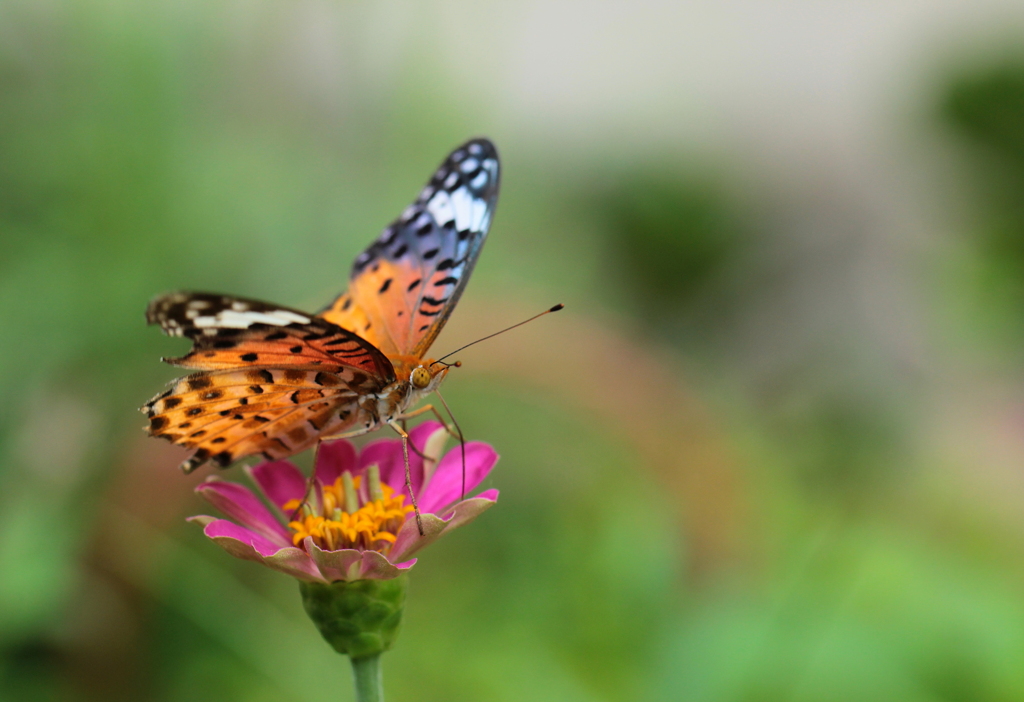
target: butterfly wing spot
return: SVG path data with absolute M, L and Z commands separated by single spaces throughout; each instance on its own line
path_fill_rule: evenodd
M 309 375 L 306 371 L 294 369 L 286 369 L 283 373 L 282 382 L 294 385 L 297 384 L 306 384 Z
M 269 370 L 263 369 L 248 371 L 246 375 L 252 381 L 256 383 L 267 383 L 269 384 L 274 382 L 274 376 Z
M 210 387 L 212 385 L 212 381 L 206 376 L 196 376 L 185 379 L 190 390 L 196 391 Z
M 339 385 L 341 381 L 338 377 L 332 374 L 320 372 L 314 376 L 314 383 L 321 386 L 333 387 Z

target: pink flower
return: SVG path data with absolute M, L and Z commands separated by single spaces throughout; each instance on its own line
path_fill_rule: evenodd
M 497 501 L 498 490 L 487 490 L 474 497 L 462 499 L 462 456 L 458 446 L 438 460 L 448 434 L 439 422 L 425 422 L 410 432 L 410 443 L 429 459 L 425 460 L 410 447 L 409 456 L 413 488 L 421 511 L 424 534 L 420 535 L 404 485 L 403 453 L 400 439 L 379 440 L 366 445 L 360 454 L 348 440 L 322 443 L 316 460 L 314 489 L 296 519 L 291 519 L 307 492 L 307 482 L 297 467 L 287 461 L 265 462 L 247 470 L 270 507 L 245 486 L 212 477 L 195 489 L 231 520 L 199 515 L 188 519 L 204 526 L 204 534 L 235 557 L 255 561 L 304 581 L 321 582 L 393 579 L 413 566 L 412 555 L 448 532 L 471 521 Z M 471 441 L 466 444 L 466 491 L 473 491 L 489 474 L 499 457 L 490 445 Z

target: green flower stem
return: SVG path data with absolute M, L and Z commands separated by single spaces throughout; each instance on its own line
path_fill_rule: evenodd
M 384 702 L 380 653 L 369 656 L 351 659 L 355 685 L 357 702 Z

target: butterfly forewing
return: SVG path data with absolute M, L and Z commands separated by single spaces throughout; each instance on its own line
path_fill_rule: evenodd
M 320 315 L 330 322 L 358 333 L 388 355 L 423 355 L 446 322 L 468 280 L 485 239 L 497 201 L 500 177 L 498 153 L 492 143 L 485 139 L 474 139 L 453 151 L 430 180 L 417 199 L 401 216 L 385 229 L 378 239 L 355 260 L 348 290 Z
M 328 369 L 348 367 L 382 379 L 384 386 L 394 379 L 392 365 L 379 350 L 356 334 L 317 317 L 302 312 L 249 299 L 207 294 L 172 293 L 151 302 L 147 315 L 148 322 L 160 324 L 167 333 L 192 338 L 194 348 L 184 357 L 164 360 L 172 364 L 194 369 L 213 370 L 247 367 L 323 367 Z

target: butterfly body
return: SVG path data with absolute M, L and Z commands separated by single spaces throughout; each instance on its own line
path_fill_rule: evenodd
M 461 296 L 484 242 L 497 201 L 500 168 L 496 149 L 487 139 L 473 139 L 451 153 L 414 202 L 353 262 L 348 289 L 317 315 L 256 300 L 216 294 L 180 292 L 159 296 L 147 308 L 147 321 L 160 325 L 167 335 L 188 337 L 194 344 L 188 355 L 164 361 L 196 372 L 178 380 L 141 409 L 150 419 L 149 433 L 196 451 L 181 467 L 188 472 L 211 460 L 222 467 L 252 454 L 274 461 L 309 448 L 322 438 L 344 433 L 365 433 L 400 418 L 440 386 L 450 367 L 425 356 Z
M 403 363 L 396 367 L 396 374 L 400 378 L 377 393 L 363 397 L 361 408 L 363 412 L 361 418 L 366 428 L 371 430 L 400 418 L 429 395 L 437 390 L 447 374 L 449 366 L 440 365 L 432 370 L 432 362 L 422 362 L 415 358 L 413 363 Z

